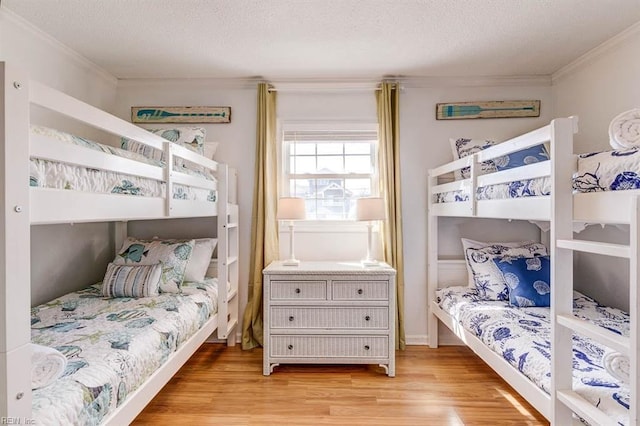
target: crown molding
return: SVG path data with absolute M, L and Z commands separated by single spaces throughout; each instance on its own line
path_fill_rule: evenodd
M 444 76 L 422 77 L 398 77 L 397 80 L 406 88 L 465 87 L 476 87 L 529 86 L 551 86 L 551 76 L 547 75 L 535 75 L 525 76 L 466 76 L 448 77 Z
M 575 60 L 571 62 L 552 74 L 551 78 L 553 84 L 577 72 L 581 69 L 612 50 L 632 37 L 640 34 L 640 22 L 634 24 L 622 32 L 590 50 Z
M 170 86 L 176 88 L 190 88 L 213 89 L 254 89 L 258 83 L 265 81 L 260 78 L 247 77 L 249 78 L 122 78 L 118 79 L 118 88 L 145 87 L 163 87 Z
M 181 88 L 230 89 L 254 89 L 258 83 L 266 81 L 272 85 L 274 91 L 298 93 L 321 92 L 348 92 L 373 91 L 377 89 L 381 81 L 392 81 L 400 83 L 401 89 L 410 88 L 474 87 L 529 86 L 546 87 L 551 85 L 551 76 L 546 75 L 538 76 L 495 76 L 465 77 L 387 76 L 377 78 L 343 79 L 336 79 L 306 78 L 296 79 L 292 78 L 267 80 L 261 77 L 233 78 L 126 78 L 118 80 L 118 88 L 171 86 Z
M 30 33 L 57 51 L 76 65 L 89 70 L 97 76 L 115 88 L 118 82 L 117 78 L 96 64 L 35 26 L 35 25 L 18 15 L 4 7 L 0 7 L 0 18 L 6 19 L 22 29 Z

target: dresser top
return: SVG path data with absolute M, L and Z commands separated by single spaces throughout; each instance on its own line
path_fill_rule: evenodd
M 282 261 L 274 261 L 262 271 L 266 274 L 293 274 L 297 275 L 304 274 L 327 273 L 338 274 L 361 274 L 365 275 L 375 273 L 385 273 L 395 275 L 396 271 L 387 264 L 381 262 L 376 266 L 363 266 L 360 262 L 356 261 L 301 261 L 298 266 L 284 266 Z

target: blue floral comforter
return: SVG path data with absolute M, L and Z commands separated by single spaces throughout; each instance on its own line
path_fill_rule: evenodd
M 100 283 L 64 296 L 32 309 L 31 318 L 32 327 L 31 338 L 33 343 L 56 348 L 68 358 L 68 364 L 62 378 L 49 386 L 33 391 L 32 415 L 39 425 L 98 425 L 105 416 L 116 408 L 154 372 L 177 348 L 197 331 L 217 309 L 217 279 L 207 279 L 201 283 L 183 283 L 182 294 L 163 293 L 159 296 L 147 298 L 102 298 Z
M 500 355 L 546 393 L 550 392 L 550 350 L 551 342 L 549 308 L 518 308 L 510 306 L 507 302 L 480 300 L 477 293 L 468 287 L 449 287 L 437 290 L 437 299 L 439 306 L 466 329 L 478 337 L 492 350 Z M 602 359 L 607 348 L 585 337 L 573 334 L 573 386 L 575 391 L 603 411 L 620 425 L 628 425 L 629 387 L 608 374 L 603 366 Z M 629 315 L 623 311 L 601 305 L 587 296 L 574 291 L 574 313 L 580 318 L 591 321 L 616 333 L 629 336 Z

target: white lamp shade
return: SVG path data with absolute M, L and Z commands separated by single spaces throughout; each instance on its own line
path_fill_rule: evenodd
M 280 220 L 301 220 L 305 219 L 306 215 L 305 210 L 305 202 L 303 198 L 289 197 L 283 197 L 278 200 L 277 219 Z
M 384 199 L 380 197 L 372 197 L 368 198 L 361 198 L 357 199 L 357 220 L 361 221 L 384 220 L 386 216 L 385 209 Z

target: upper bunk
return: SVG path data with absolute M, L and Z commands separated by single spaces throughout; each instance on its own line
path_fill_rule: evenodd
M 547 125 L 459 159 L 429 170 L 428 185 L 428 203 L 430 216 L 444 216 L 494 218 L 539 221 L 551 221 L 553 213 L 551 191 L 556 191 L 554 198 L 573 212 L 573 220 L 577 222 L 609 224 L 627 224 L 632 222 L 631 207 L 633 195 L 640 195 L 640 190 L 628 189 L 629 185 L 605 187 L 599 184 L 599 169 L 582 169 L 582 163 L 587 167 L 594 166 L 589 158 L 598 154 L 588 154 L 577 156 L 573 154 L 573 136 L 578 130 L 578 117 L 556 118 Z M 488 162 L 499 163 L 508 156 L 541 145 L 545 146 L 549 159 L 511 168 L 488 168 L 482 166 Z M 468 177 L 452 181 L 451 174 L 469 168 Z M 614 152 L 607 160 L 625 156 Z M 582 181 L 573 180 L 576 173 L 582 177 Z
M 52 88 L 32 80 L 13 66 L 1 63 L 4 76 L 4 154 L 8 158 L 4 187 L 8 198 L 22 199 L 11 207 L 15 212 L 27 213 L 31 224 L 76 223 L 215 216 L 226 213 L 228 201 L 235 191 L 228 167 L 175 143 Z M 107 135 L 112 144 L 99 144 L 81 137 L 33 125 L 33 110 L 41 108 L 63 116 L 66 123 L 69 117 L 79 125 Z M 34 173 L 44 176 L 55 174 L 44 169 L 43 163 L 63 164 L 72 169 L 63 173 L 78 174 L 87 182 L 96 182 L 99 178 L 98 170 L 123 184 L 99 189 L 82 187 L 75 190 L 60 182 L 53 184 L 41 185 Z M 138 146 L 138 153 L 113 147 L 116 138 Z M 155 160 L 139 154 L 143 151 L 161 154 Z M 225 211 L 218 211 L 223 204 Z

